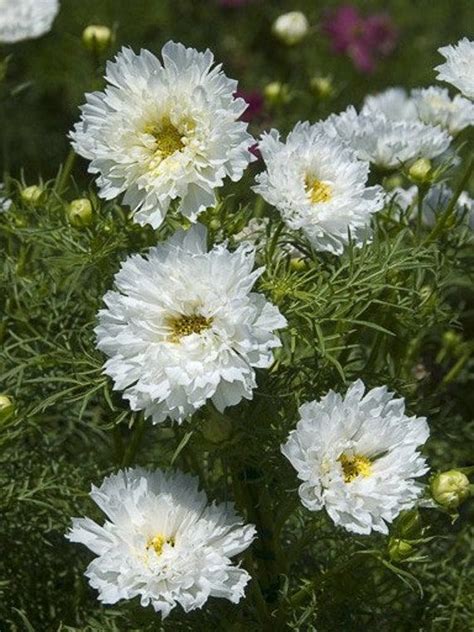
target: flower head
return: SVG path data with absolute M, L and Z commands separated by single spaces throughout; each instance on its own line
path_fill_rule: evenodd
M 282 446 L 282 451 L 296 470 L 300 480 L 299 495 L 304 506 L 313 511 L 325 509 L 335 524 L 355 533 L 369 534 L 372 530 L 387 534 L 387 523 L 391 523 L 400 512 L 413 506 L 424 488 L 414 480 L 428 470 L 424 459 L 417 453 L 417 448 L 425 443 L 430 433 L 425 418 L 406 417 L 404 399 L 394 399 L 385 386 L 366 391 L 364 385 L 360 380 L 351 385 L 344 397 L 331 391 L 319 401 L 306 402 L 300 409 L 300 419 L 295 430 L 290 433 L 287 443 Z
M 7 43 L 13 43 L 24 40 L 37 38 L 43 35 L 49 31 L 56 16 L 59 10 L 59 4 L 58 0 L 0 0 L 0 42 Z
M 312 126 L 308 123 L 299 123 L 289 135 L 285 143 L 280 141 L 279 133 L 275 130 L 263 136 L 259 146 L 266 165 L 266 171 L 258 175 L 255 190 L 279 210 L 284 220 L 291 229 L 302 230 L 316 249 L 340 254 L 348 241 L 348 229 L 350 229 L 356 242 L 360 243 L 367 235 L 371 215 L 382 207 L 382 190 L 378 187 L 366 187 L 369 165 L 355 159 L 353 152 L 346 148 L 339 139 L 330 137 L 317 125 Z
M 359 71 L 366 73 L 371 73 L 375 70 L 378 59 L 391 53 L 396 44 L 398 35 L 391 19 L 387 14 L 373 14 L 367 17 L 362 16 L 356 7 L 351 5 L 344 5 L 329 14 L 324 24 L 324 28 L 331 40 L 334 52 L 348 56 Z
M 451 100 L 447 89 L 432 86 L 425 89 L 420 89 L 412 91 L 412 99 L 417 111 L 418 116 L 421 121 L 427 124 L 434 125 L 438 125 L 447 130 L 451 135 L 455 135 L 464 129 L 469 126 L 474 125 L 474 103 L 458 94 Z
M 382 169 L 396 169 L 407 163 L 423 158 L 431 159 L 446 151 L 451 141 L 449 134 L 437 126 L 426 125 L 416 120 L 394 120 L 385 115 L 382 111 L 367 110 L 358 114 L 353 107 L 350 107 L 339 115 L 332 115 L 325 121 L 321 125 L 328 134 L 340 138 L 355 152 L 359 159 L 371 162 Z
M 116 390 L 123 390 L 133 410 L 143 410 L 156 424 L 168 418 L 181 422 L 211 399 L 219 410 L 238 403 L 242 398 L 251 399 L 255 385 L 255 368 L 267 368 L 272 362 L 272 350 L 281 345 L 273 330 L 286 326 L 286 321 L 277 309 L 261 295 L 250 291 L 263 269 L 253 270 L 255 252 L 248 244 L 240 246 L 235 252 L 228 251 L 223 243 L 207 252 L 205 228 L 198 224 L 187 231 L 180 231 L 166 242 L 151 249 L 145 257 L 137 255 L 128 258 L 115 278 L 115 291 L 108 292 L 104 298 L 107 308 L 99 312 L 99 325 L 96 329 L 98 347 L 110 357 L 103 370 L 114 380 Z
M 102 526 L 88 518 L 74 519 L 72 528 L 66 536 L 70 541 L 84 544 L 97 556 L 89 565 L 86 574 L 92 587 L 99 591 L 99 600 L 106 604 L 113 604 L 122 599 L 132 599 L 139 596 L 142 607 L 150 605 L 165 618 L 178 603 L 187 612 L 202 607 L 210 596 L 225 598 L 236 604 L 244 594 L 244 589 L 250 578 L 246 571 L 232 563 L 231 558 L 245 550 L 255 537 L 255 528 L 251 525 L 244 525 L 231 504 L 209 505 L 205 493 L 199 490 L 197 478 L 180 473 L 153 472 L 138 468 L 121 471 L 104 479 L 99 489 L 92 485 L 91 497 L 108 517 Z
M 365 98 L 363 106 L 361 110 L 361 115 L 369 115 L 373 113 L 385 115 L 389 120 L 403 120 L 414 121 L 418 119 L 417 110 L 415 104 L 403 88 L 393 87 L 374 95 L 369 95 Z
M 291 46 L 300 43 L 306 36 L 309 29 L 309 23 L 304 13 L 297 11 L 290 11 L 290 12 L 280 15 L 275 21 L 272 29 L 275 36 L 281 41 L 287 45 Z
M 473 71 L 474 63 L 474 42 L 464 38 L 455 45 L 446 46 L 437 50 L 447 61 L 434 69 L 438 71 L 437 79 L 451 84 L 454 86 L 468 98 L 474 99 L 474 75 Z
M 222 186 L 225 177 L 237 182 L 253 157 L 249 150 L 253 140 L 246 131 L 247 124 L 238 120 L 247 108 L 245 100 L 233 97 L 238 83 L 227 78 L 219 66 L 213 66 L 214 57 L 208 49 L 204 54 L 169 41 L 162 49 L 162 63 L 149 51 L 143 50 L 137 55 L 129 49 L 123 48 L 114 62 L 108 62 L 106 76 L 108 86 L 105 91 L 89 94 L 79 122 L 71 135 L 76 151 L 91 162 L 88 170 L 97 176 L 100 197 L 111 200 L 124 192 L 123 202 L 132 208 L 135 221 L 142 225 L 148 223 L 157 228 L 162 222 L 173 199 L 180 199 L 179 211 L 193 221 L 200 212 L 216 203 L 214 190 Z

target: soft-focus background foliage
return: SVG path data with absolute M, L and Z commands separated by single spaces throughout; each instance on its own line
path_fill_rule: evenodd
M 82 46 L 81 33 L 88 24 L 106 24 L 117 32 L 109 57 L 124 44 L 157 52 L 169 38 L 203 50 L 208 46 L 247 96 L 252 92 L 257 111 L 250 124 L 254 134 L 272 126 L 287 132 L 299 119 L 318 120 L 390 85 L 425 86 L 434 83 L 438 46 L 456 42 L 474 22 L 474 4 L 469 0 L 403 0 L 354 2 L 365 13 L 386 11 L 398 32 L 398 44 L 391 55 L 379 60 L 374 74 L 359 73 L 348 58 L 333 53 L 321 26 L 325 15 L 337 2 L 255 0 L 237 8 L 225 8 L 216 0 L 62 0 L 60 13 L 50 34 L 38 40 L 0 49 L 1 58 L 11 54 L 5 85 L 12 94 L 0 104 L 1 168 L 15 203 L 14 220 L 4 220 L 0 232 L 3 270 L 0 280 L 0 390 L 13 394 L 17 411 L 14 419 L 0 427 L 0 630 L 36 631 L 259 630 L 252 612 L 252 595 L 240 607 L 214 600 L 203 611 L 184 616 L 177 608 L 162 627 L 159 617 L 132 604 L 103 608 L 82 575 L 91 555 L 63 539 L 72 515 L 94 514 L 87 496 L 91 481 L 98 483 L 105 473 L 132 461 L 131 436 L 143 446 L 133 463 L 196 470 L 195 454 L 207 455 L 201 476 L 211 497 L 236 497 L 219 468 L 219 450 L 246 465 L 247 489 L 266 489 L 282 502 L 270 530 L 296 500 L 296 479 L 277 448 L 294 424 L 297 400 L 310 399 L 361 375 L 370 386 L 386 383 L 406 397 L 410 412 L 429 416 L 433 436 L 426 449 L 434 470 L 470 464 L 473 428 L 472 330 L 473 326 L 472 254 L 464 227 L 451 226 L 434 242 L 421 240 L 413 227 L 380 217 L 374 246 L 346 254 L 339 262 L 325 255 L 304 271 L 293 269 L 284 257 L 271 259 L 260 286 L 288 317 L 291 324 L 277 370 L 261 376 L 259 393 L 252 405 L 242 404 L 229 412 L 235 421 L 235 434 L 217 447 L 199 414 L 193 426 L 153 428 L 131 413 L 101 373 L 102 356 L 95 351 L 92 331 L 101 299 L 124 256 L 157 242 L 154 231 L 134 226 L 117 204 L 103 204 L 92 228 L 80 231 L 65 220 L 66 202 L 95 190 L 82 161 L 76 161 L 73 186 L 57 185 L 35 209 L 19 200 L 19 182 L 34 184 L 55 178 L 69 151 L 67 136 L 87 91 L 102 88 L 101 63 Z M 466 503 L 454 525 L 448 515 L 428 510 L 423 515 L 431 541 L 420 544 L 412 561 L 399 563 L 386 561 L 386 538 L 357 538 L 335 530 L 322 513 L 312 517 L 300 509 L 281 534 L 288 560 L 276 573 L 262 543 L 257 555 L 271 580 L 265 588 L 269 603 L 293 594 L 315 575 L 321 578 L 310 599 L 289 601 L 285 613 L 288 629 L 328 631 L 373 629 L 466 631 L 474 628 L 472 503 Z M 213 215 L 224 235 L 233 235 L 254 212 L 256 198 L 248 192 L 257 164 L 240 183 L 226 189 L 233 196 Z M 290 49 L 275 41 L 270 26 L 280 12 L 303 9 L 314 30 L 300 45 Z M 273 107 L 262 103 L 260 94 L 270 81 L 286 82 L 290 93 L 287 102 Z M 309 87 L 313 76 L 332 77 L 333 94 L 324 98 Z M 352 553 L 363 548 L 378 552 L 353 562 Z M 234 447 L 243 436 L 246 454 Z M 267 499 L 255 498 L 256 511 Z

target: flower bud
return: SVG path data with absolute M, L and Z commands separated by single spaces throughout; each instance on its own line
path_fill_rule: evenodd
M 455 469 L 439 473 L 433 477 L 430 483 L 431 494 L 434 500 L 440 505 L 450 510 L 455 509 L 470 496 L 470 483 L 468 477 L 462 472 Z
M 282 104 L 287 102 L 289 97 L 289 91 L 288 86 L 277 81 L 275 81 L 266 85 L 264 89 L 264 95 L 266 102 L 270 105 Z
M 392 561 L 399 562 L 404 560 L 408 558 L 414 552 L 414 547 L 406 540 L 398 538 L 390 537 L 388 544 L 388 552 L 389 556 Z
M 309 29 L 308 21 L 306 17 L 302 12 L 296 11 L 292 11 L 290 12 L 279 16 L 274 23 L 272 29 L 274 34 L 280 41 L 289 46 L 294 45 L 302 41 L 307 34 Z
M 21 198 L 25 203 L 30 204 L 36 204 L 40 199 L 43 193 L 43 189 L 37 185 L 31 185 L 21 190 Z
M 105 51 L 112 43 L 114 38 L 111 29 L 106 26 L 100 25 L 89 25 L 84 30 L 82 36 L 82 40 L 85 47 L 89 50 L 95 53 L 100 53 Z
M 422 525 L 420 513 L 416 508 L 411 510 L 405 510 L 399 515 L 394 524 L 395 531 L 402 539 L 407 538 L 411 539 L 418 538 L 422 535 Z
M 81 227 L 90 225 L 92 223 L 93 215 L 93 209 L 90 200 L 86 198 L 80 198 L 72 201 L 69 206 L 67 213 L 70 224 L 76 227 Z
M 232 425 L 231 421 L 223 416 L 218 417 L 213 415 L 205 421 L 202 428 L 202 434 L 207 441 L 214 444 L 222 443 L 228 440 L 232 435 Z
M 14 410 L 14 406 L 13 402 L 10 397 L 4 394 L 0 394 L 0 421 L 4 421 L 8 419 L 12 414 Z
M 420 158 L 414 162 L 411 166 L 408 171 L 408 175 L 411 180 L 417 183 L 427 183 L 429 180 L 429 175 L 431 171 L 432 166 L 430 160 L 424 158 Z
M 305 269 L 306 267 L 306 262 L 304 258 L 298 257 L 292 257 L 290 260 L 290 268 L 295 271 L 301 271 Z
M 334 87 L 332 81 L 330 77 L 322 77 L 316 76 L 311 79 L 310 84 L 311 89 L 316 96 L 322 99 L 324 99 L 332 97 L 334 93 Z

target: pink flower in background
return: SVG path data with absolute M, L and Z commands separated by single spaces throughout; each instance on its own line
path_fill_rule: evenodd
M 351 5 L 346 5 L 339 8 L 328 16 L 324 24 L 324 29 L 331 39 L 333 50 L 338 53 L 347 55 L 361 72 L 370 73 L 374 71 L 379 58 L 390 54 L 396 45 L 398 33 L 389 15 L 383 13 L 370 15 L 365 17 L 360 14 L 357 8 Z
M 245 91 L 239 90 L 233 95 L 237 98 L 242 98 L 247 102 L 248 106 L 244 113 L 241 115 L 240 120 L 248 123 L 252 121 L 262 113 L 264 104 L 264 99 L 262 94 L 256 90 L 252 91 Z

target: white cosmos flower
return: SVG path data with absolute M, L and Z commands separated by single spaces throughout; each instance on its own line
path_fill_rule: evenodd
M 465 37 L 459 41 L 455 46 L 450 45 L 441 48 L 437 50 L 447 61 L 434 69 L 438 71 L 437 79 L 451 84 L 461 91 L 467 97 L 474 99 L 474 42 L 469 40 Z
M 53 22 L 59 10 L 59 4 L 58 0 L 0 0 L 0 42 L 7 43 L 14 43 L 23 40 L 35 38 L 42 36 L 50 30 Z
M 358 114 L 353 107 L 350 107 L 339 115 L 331 115 L 326 121 L 317 124 L 329 134 L 335 137 L 339 137 L 355 152 L 359 159 L 371 162 L 381 169 L 389 170 L 396 169 L 419 158 L 434 158 L 446 151 L 449 146 L 451 139 L 448 133 L 437 126 L 428 125 L 416 120 L 392 120 L 382 112 L 373 110 Z
M 430 433 L 425 418 L 406 417 L 404 399 L 394 399 L 384 386 L 365 392 L 364 384 L 359 380 L 351 385 L 344 397 L 330 390 L 321 400 L 307 403 L 300 407 L 300 419 L 295 430 L 290 433 L 287 443 L 282 446 L 282 451 L 296 470 L 300 480 L 299 495 L 304 506 L 313 511 L 325 509 L 335 524 L 355 533 L 369 534 L 372 530 L 387 534 L 387 523 L 391 523 L 402 510 L 412 507 L 422 492 L 423 486 L 414 480 L 429 470 L 416 449 L 425 443 Z
M 388 118 L 392 120 L 417 120 L 418 116 L 416 107 L 413 101 L 408 95 L 404 89 L 399 87 L 393 87 L 375 95 L 370 95 L 365 98 L 363 106 L 361 110 L 361 114 L 369 114 L 375 112 L 384 114 Z
M 277 208 L 290 228 L 303 231 L 315 249 L 340 254 L 347 243 L 349 228 L 356 244 L 360 244 L 369 233 L 370 216 L 383 206 L 383 195 L 380 187 L 366 187 L 370 165 L 356 159 L 353 153 L 339 139 L 329 137 L 320 126 L 307 123 L 298 123 L 283 144 L 276 129 L 262 136 L 259 148 L 266 165 L 266 171 L 257 176 L 257 185 L 253 188 L 268 202 Z
M 71 136 L 75 150 L 90 161 L 89 172 L 96 174 L 100 197 L 111 200 L 124 192 L 123 202 L 132 208 L 135 221 L 143 225 L 148 223 L 156 228 L 161 224 L 172 201 L 179 198 L 179 211 L 193 221 L 201 211 L 216 204 L 215 189 L 222 186 L 225 177 L 237 182 L 253 157 L 249 150 L 254 141 L 246 131 L 247 124 L 238 120 L 247 107 L 245 100 L 233 97 L 238 83 L 225 77 L 220 65 L 214 66 L 214 57 L 209 50 L 203 53 L 169 41 L 162 49 L 162 62 L 148 51 L 142 50 L 138 55 L 124 47 L 114 62 L 108 62 L 106 76 L 108 87 L 103 91 L 87 95 L 80 122 L 75 127 Z
M 432 86 L 428 88 L 415 90 L 412 91 L 412 99 L 417 111 L 419 117 L 422 122 L 432 125 L 439 125 L 447 130 L 451 135 L 455 135 L 464 129 L 469 126 L 474 125 L 474 103 L 458 94 L 451 100 L 447 89 Z
M 424 197 L 422 203 L 422 221 L 426 226 L 431 227 L 436 223 L 436 219 L 446 210 L 454 194 L 451 188 L 444 184 L 436 184 L 430 188 Z M 418 193 L 418 186 L 413 186 L 407 189 L 397 187 L 386 194 L 388 202 L 394 202 L 404 212 L 411 208 L 412 209 L 411 216 L 416 218 L 418 211 L 417 207 Z M 465 219 L 470 228 L 474 229 L 474 201 L 465 190 L 460 195 L 456 203 L 455 209 L 458 214 L 465 215 Z
M 286 321 L 275 306 L 265 300 L 264 296 L 250 290 L 264 269 L 253 270 L 254 252 L 248 243 L 231 252 L 222 244 L 207 252 L 205 228 L 199 224 L 186 231 L 180 231 L 166 242 L 151 249 L 146 256 L 135 255 L 128 258 L 115 277 L 116 291 L 109 291 L 104 298 L 107 308 L 99 313 L 99 325 L 96 329 L 98 347 L 110 357 L 103 370 L 114 380 L 115 388 L 123 391 L 133 410 L 142 410 L 157 424 L 168 418 L 181 422 L 209 400 L 221 411 L 245 398 L 249 400 L 256 385 L 255 368 L 268 368 L 272 362 L 272 350 L 281 345 L 273 330 L 286 326 Z
M 138 468 L 121 471 L 104 479 L 99 488 L 92 486 L 91 497 L 108 518 L 102 526 L 88 518 L 74 519 L 72 528 L 66 536 L 70 541 L 84 544 L 97 556 L 89 565 L 86 572 L 90 585 L 99 591 L 99 600 L 106 604 L 113 604 L 121 600 L 139 597 L 142 607 L 150 605 L 165 618 L 178 603 L 187 612 L 202 607 L 210 596 L 225 598 L 236 603 L 244 596 L 244 589 L 250 578 L 246 571 L 232 563 L 231 558 L 245 550 L 255 537 L 254 525 L 244 525 L 231 504 L 209 505 L 205 493 L 198 490 L 198 480 L 194 477 L 180 473 L 153 472 Z

